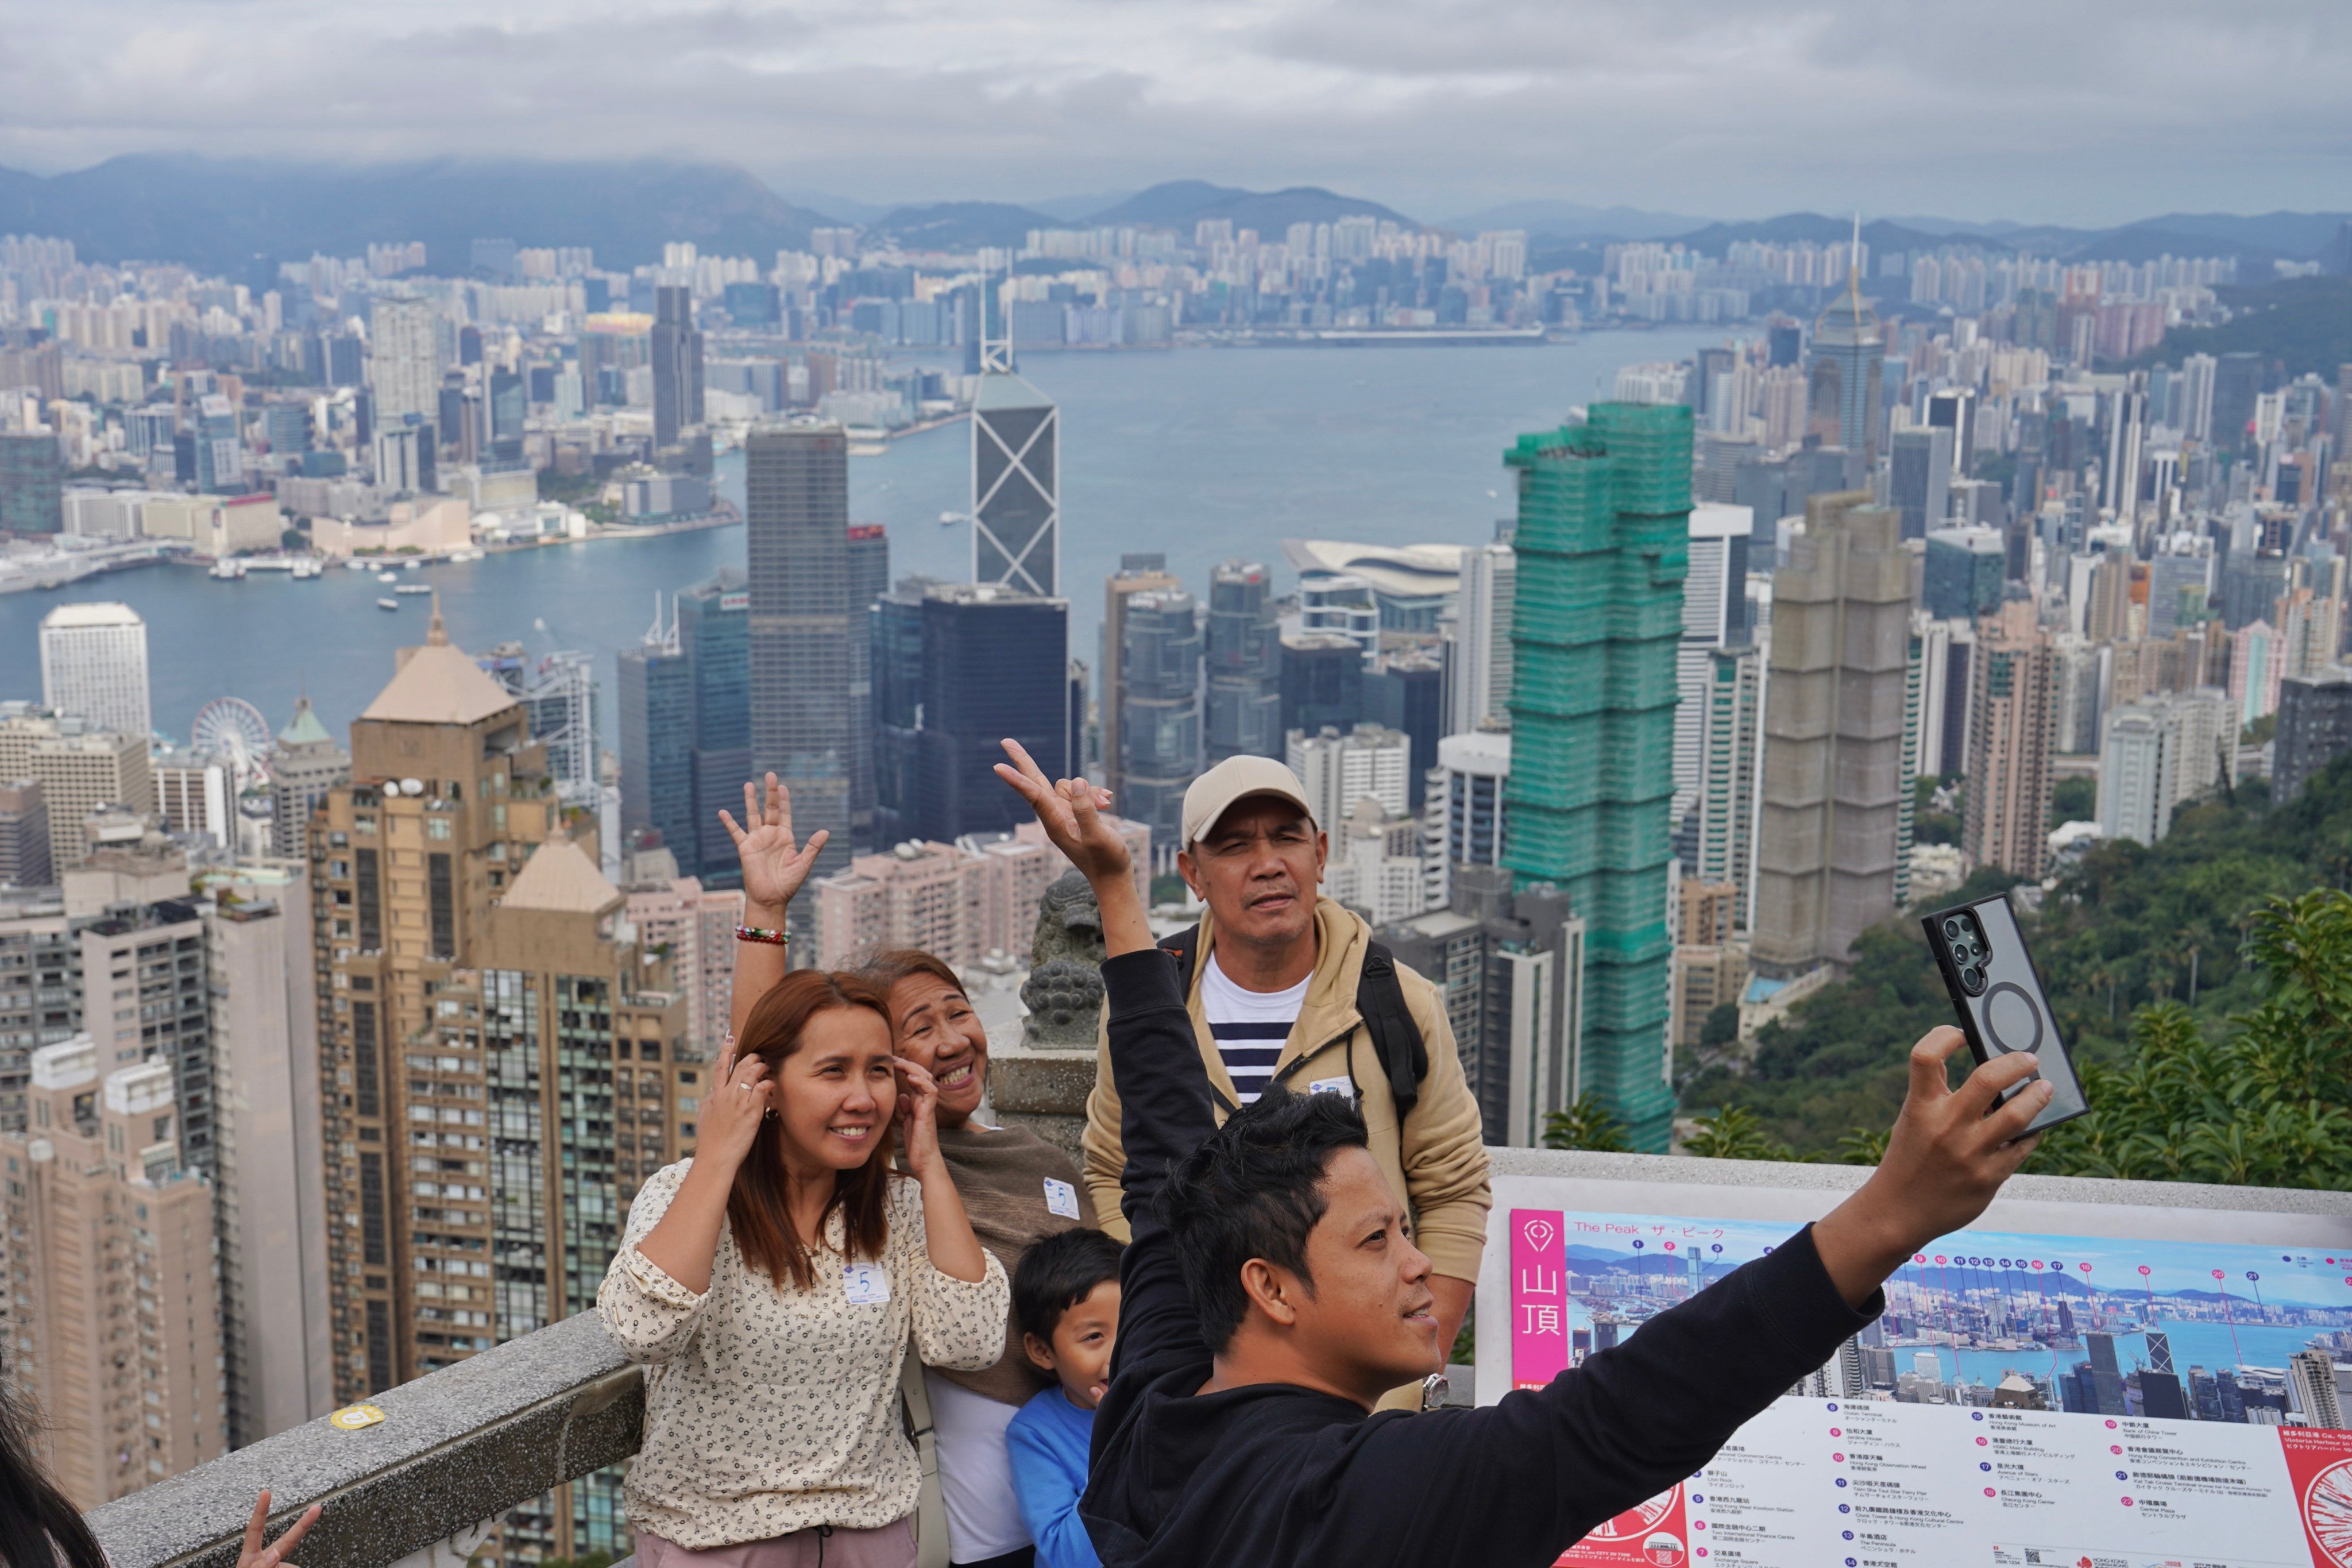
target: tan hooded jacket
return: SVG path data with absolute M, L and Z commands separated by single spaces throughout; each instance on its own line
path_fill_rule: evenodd
M 1438 1274 L 1474 1283 L 1477 1278 L 1491 1194 L 1478 1108 L 1468 1089 L 1441 994 L 1432 983 L 1401 963 L 1396 967 L 1402 995 L 1425 1045 L 1430 1064 L 1417 1102 L 1401 1132 L 1386 1071 L 1355 1005 L 1358 986 L 1371 931 L 1361 918 L 1327 896 L 1317 902 L 1318 958 L 1302 1009 L 1277 1060 L 1277 1073 L 1304 1054 L 1308 1059 L 1285 1080 L 1297 1090 L 1333 1079 L 1352 1079 L 1368 1127 L 1370 1152 L 1413 1217 L 1415 1241 Z M 1106 1027 L 1098 1031 L 1097 1073 L 1083 1141 L 1085 1178 L 1102 1228 L 1123 1242 L 1130 1238 L 1121 1207 L 1124 1166 L 1119 1098 L 1111 1070 Z M 1200 982 L 1215 940 L 1211 921 L 1204 910 L 1188 1004 L 1205 1068 L 1220 1101 L 1220 1121 L 1236 1093 L 1203 1017 Z

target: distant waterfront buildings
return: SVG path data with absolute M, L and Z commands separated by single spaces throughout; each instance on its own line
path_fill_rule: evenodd
M 1522 437 L 1506 457 L 1518 484 L 1517 591 L 1514 617 L 1513 759 L 1506 802 L 1511 826 L 1504 859 L 1522 880 L 1557 883 L 1586 925 L 1581 1049 L 1559 1089 L 1565 1105 L 1590 1091 L 1626 1126 L 1634 1148 L 1664 1151 L 1675 1099 L 1665 1075 L 1669 939 L 1665 913 L 1678 642 L 1686 559 L 1692 418 L 1687 407 L 1607 403 L 1592 405 L 1587 424 Z
M 62 469 L 57 436 L 46 430 L 21 431 L 0 430 L 0 534 L 53 535 L 64 529 Z
M 39 629 L 43 704 L 62 716 L 80 719 L 91 727 L 144 739 L 152 733 L 147 637 L 144 619 L 121 602 L 60 605 L 45 615 Z
M 439 320 L 432 303 L 424 300 L 378 296 L 372 304 L 370 341 L 370 379 L 374 417 L 380 426 L 396 427 L 411 417 L 428 423 L 438 418 L 442 357 L 438 342 Z
M 703 334 L 695 327 L 692 289 L 683 286 L 665 285 L 656 288 L 655 319 L 650 336 L 655 446 L 657 451 L 677 446 L 682 431 L 704 423 L 705 390 Z

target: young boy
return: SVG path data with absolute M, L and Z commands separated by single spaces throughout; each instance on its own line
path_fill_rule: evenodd
M 1015 1272 L 1012 1295 L 1025 1352 L 1034 1365 L 1058 1381 L 1030 1399 L 1010 1423 L 1006 1436 L 1020 1513 L 1035 1544 L 1038 1568 L 1100 1568 L 1100 1561 L 1076 1510 L 1087 1484 L 1094 1413 L 1108 1385 L 1120 1301 L 1119 1268 L 1122 1246 L 1099 1231 L 1077 1229 L 1048 1237 L 1029 1248 Z

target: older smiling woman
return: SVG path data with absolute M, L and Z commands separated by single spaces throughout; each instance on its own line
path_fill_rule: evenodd
M 929 1070 L 938 1085 L 938 1146 L 981 1244 L 1010 1276 L 1030 1247 L 1050 1234 L 1093 1224 L 1074 1159 L 1024 1127 L 988 1125 L 978 1119 L 988 1069 L 988 1036 L 952 967 L 929 952 L 903 949 L 880 954 L 859 972 L 886 994 L 898 1054 Z M 1008 1310 L 1005 1351 L 982 1371 L 928 1362 L 925 1366 L 952 1560 L 958 1568 L 1029 1568 L 1032 1541 L 1019 1514 L 1005 1435 L 1012 1417 L 1044 1384 L 1024 1354 Z M 742 846 L 749 921 L 781 924 L 781 906 L 769 901 L 783 875 L 779 857 L 790 839 L 787 795 L 771 780 L 770 793 Z M 738 948 L 733 997 L 740 1016 L 785 975 L 783 951 L 768 943 L 740 943 Z

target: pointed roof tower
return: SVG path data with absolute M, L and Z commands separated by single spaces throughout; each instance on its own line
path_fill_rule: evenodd
M 450 641 L 436 592 L 425 645 L 402 650 L 398 672 L 362 714 L 362 720 L 437 724 L 471 724 L 517 704 L 517 699 Z
M 524 864 L 499 902 L 500 909 L 600 914 L 625 902 L 624 895 L 605 879 L 583 848 L 558 826 Z

